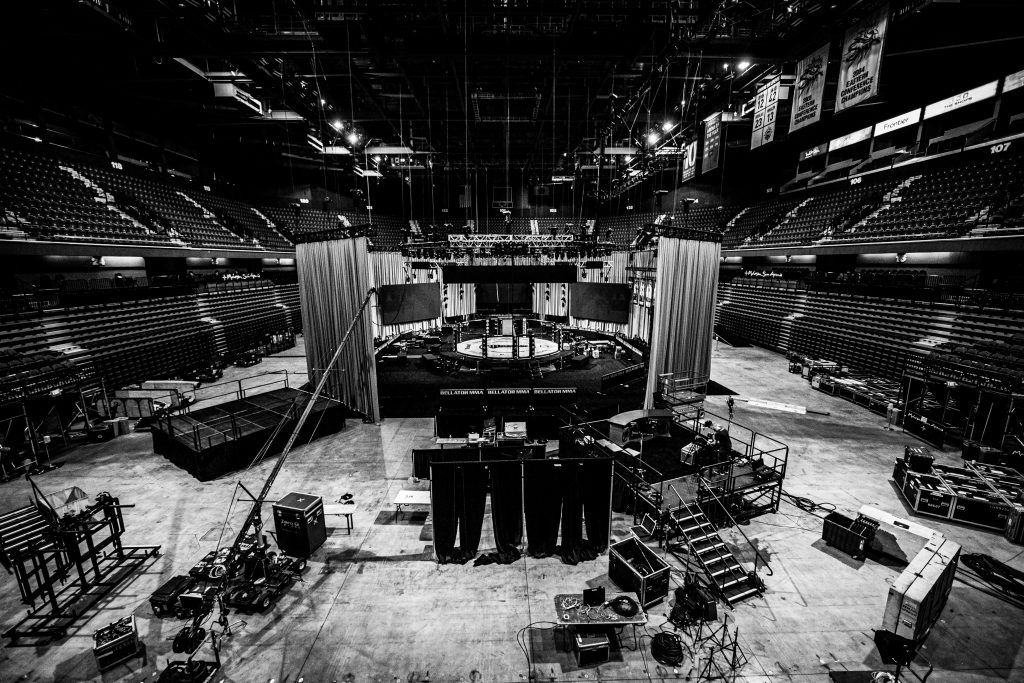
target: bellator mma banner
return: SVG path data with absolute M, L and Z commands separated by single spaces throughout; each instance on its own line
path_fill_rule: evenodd
M 819 121 L 822 113 L 824 90 L 830 45 L 828 43 L 798 62 L 796 73 L 795 94 L 791 111 L 790 131 L 794 131 Z
M 888 4 L 886 4 L 849 29 L 845 35 L 842 48 L 841 62 L 835 106 L 836 112 L 849 108 L 865 100 L 877 95 L 880 69 L 888 20 Z

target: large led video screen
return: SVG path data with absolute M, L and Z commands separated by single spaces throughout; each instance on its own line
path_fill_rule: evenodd
M 570 285 L 569 311 L 571 316 L 579 318 L 617 323 L 628 323 L 631 300 L 631 293 L 628 285 L 617 283 L 593 283 L 577 282 Z
M 533 307 L 532 287 L 530 283 L 491 282 L 489 283 L 479 283 L 475 285 L 476 309 L 478 313 L 527 313 L 532 311 Z
M 438 283 L 421 283 L 423 284 L 385 285 L 379 287 L 377 293 L 381 322 L 385 325 L 405 323 L 438 318 L 441 314 L 440 287 Z
M 469 283 L 568 283 L 577 281 L 577 265 L 570 263 L 568 264 L 546 265 L 541 266 L 529 265 L 503 266 L 449 265 L 443 266 L 443 281 L 448 284 Z

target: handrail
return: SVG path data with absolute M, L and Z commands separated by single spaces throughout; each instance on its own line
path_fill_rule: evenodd
M 774 573 L 767 558 L 763 557 L 760 552 L 745 533 L 719 497 L 715 494 L 708 483 L 700 473 L 697 476 L 699 484 L 705 487 L 718 504 L 733 525 L 739 532 L 747 543 L 755 553 L 754 570 L 756 575 L 758 565 L 756 560 L 762 559 L 769 576 L 773 576 Z
M 56 518 L 56 511 L 51 504 L 47 501 L 45 496 L 36 484 L 30 475 L 26 473 L 26 479 L 31 485 L 36 504 L 42 503 L 50 512 Z

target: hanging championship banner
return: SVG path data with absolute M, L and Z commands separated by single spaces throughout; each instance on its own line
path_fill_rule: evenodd
M 836 112 L 842 111 L 876 95 L 878 91 L 880 69 L 888 20 L 888 4 L 886 4 L 849 29 L 844 36 L 835 107 Z
M 797 63 L 795 93 L 791 112 L 790 131 L 794 131 L 819 121 L 821 117 L 830 44 L 826 44 Z
M 704 120 L 704 152 L 702 164 L 702 172 L 706 173 L 717 168 L 719 164 L 719 154 L 720 150 L 722 113 L 720 112 L 708 117 Z
M 779 75 L 762 84 L 757 90 L 755 100 L 755 107 L 751 140 L 751 150 L 755 149 L 774 140 L 776 127 L 776 120 L 778 109 L 778 99 L 781 80 Z
M 686 146 L 682 163 L 681 182 L 685 182 L 695 177 L 697 161 L 697 147 L 698 143 L 695 138 Z

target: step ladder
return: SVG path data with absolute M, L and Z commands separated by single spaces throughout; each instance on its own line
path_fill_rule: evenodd
M 699 507 L 684 500 L 681 506 L 672 511 L 671 516 L 677 526 L 678 532 L 688 547 L 690 556 L 700 567 L 725 602 L 731 606 L 747 598 L 758 595 L 763 591 L 759 581 L 745 570 L 727 546 L 715 527 Z
M 45 550 L 53 546 L 51 538 L 52 527 L 48 519 L 42 515 L 34 503 L 1 515 L 0 516 L 0 562 L 11 572 L 12 559 L 34 547 Z
M 528 366 L 530 374 L 530 378 L 536 380 L 543 379 L 544 375 L 539 362 L 537 361 L 531 361 Z

